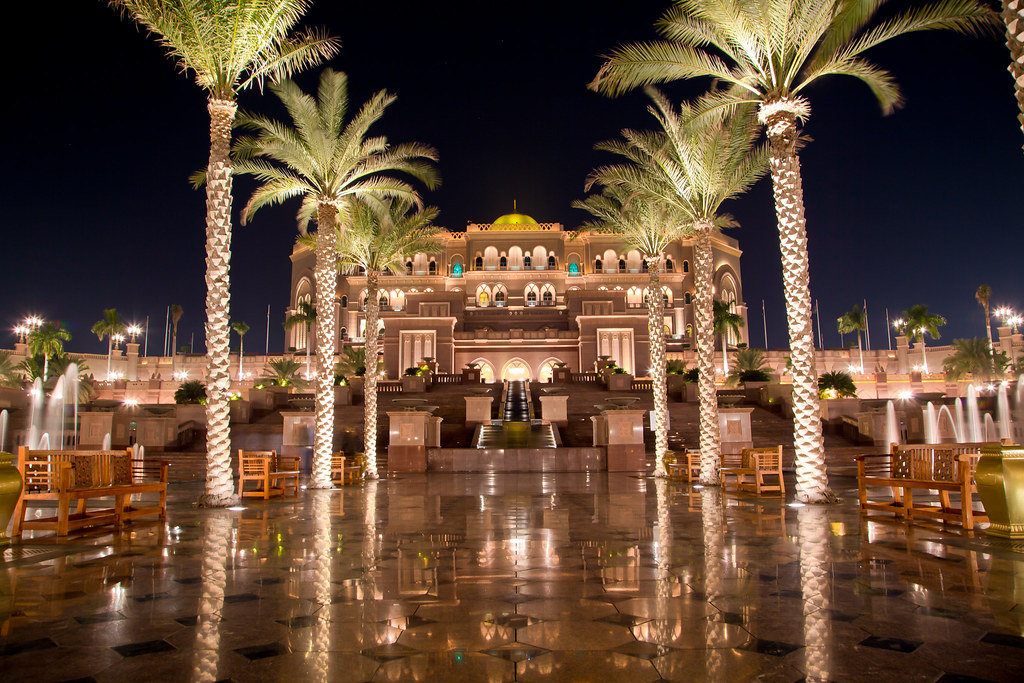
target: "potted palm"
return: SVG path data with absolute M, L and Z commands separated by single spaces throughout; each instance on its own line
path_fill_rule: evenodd
M 736 352 L 734 365 L 728 376 L 728 384 L 732 386 L 743 385 L 745 396 L 748 401 L 755 401 L 759 399 L 762 387 L 767 386 L 771 379 L 763 350 L 755 349 L 741 349 Z
M 608 391 L 631 391 L 634 378 L 632 374 L 627 373 L 623 367 L 617 366 L 610 369 L 606 377 Z
M 411 367 L 406 369 L 401 379 L 402 383 L 402 389 L 403 393 L 422 393 L 426 391 L 426 377 L 421 367 Z

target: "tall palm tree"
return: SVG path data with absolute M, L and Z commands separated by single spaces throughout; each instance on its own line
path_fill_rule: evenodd
M 721 340 L 723 356 L 723 375 L 727 377 L 729 373 L 728 358 L 728 339 L 730 335 L 738 337 L 741 329 L 745 324 L 742 316 L 734 312 L 732 303 L 716 299 L 713 303 L 713 320 L 714 332 Z
M 232 329 L 238 334 L 240 342 L 239 359 L 239 372 L 238 377 L 240 383 L 244 378 L 243 370 L 244 352 L 244 337 L 250 329 L 249 325 L 243 321 L 231 323 Z
M 175 304 L 170 307 L 172 327 L 172 359 L 171 378 L 173 381 L 176 368 L 177 338 L 178 324 L 183 315 L 183 307 L 177 304 Z
M 311 348 L 311 337 L 312 325 L 317 321 L 317 310 L 314 304 L 307 301 L 300 301 L 297 305 L 295 311 L 286 317 L 284 324 L 285 330 L 290 330 L 299 324 L 305 326 L 306 354 L 306 378 L 308 381 L 311 377 L 311 368 L 310 364 L 311 358 L 310 352 Z
M 420 208 L 409 198 L 394 198 L 381 201 L 361 200 L 348 203 L 345 210 L 346 230 L 338 235 L 337 248 L 341 267 L 352 273 L 360 268 L 365 271 L 367 292 L 365 316 L 365 355 L 369 365 L 376 356 L 379 345 L 378 329 L 379 319 L 379 278 L 386 273 L 403 274 L 406 259 L 418 253 L 435 251 L 441 247 L 437 237 L 442 231 L 431 224 L 438 214 L 437 209 L 430 207 Z M 378 373 L 367 371 L 364 380 L 364 437 L 365 477 L 376 480 L 379 476 L 377 466 L 377 385 Z
M 315 383 L 316 407 L 313 456 L 313 474 L 310 487 L 332 488 L 330 468 L 334 431 L 334 358 L 336 351 L 335 303 L 337 287 L 336 231 L 345 227 L 338 222 L 339 210 L 356 195 L 379 199 L 399 196 L 419 202 L 418 194 L 410 184 L 387 174 L 403 173 L 422 181 L 430 188 L 437 186 L 437 174 L 429 162 L 437 160 L 436 150 L 416 142 L 391 146 L 385 137 L 367 137 L 369 128 L 378 121 L 396 97 L 382 90 L 376 93 L 349 122 L 347 80 L 344 73 L 323 69 L 316 98 L 306 94 L 291 80 L 271 87 L 290 115 L 290 125 L 259 116 L 243 115 L 239 124 L 256 132 L 256 136 L 240 138 L 235 145 L 236 171 L 255 175 L 261 183 L 243 210 L 243 221 L 250 219 L 259 208 L 298 196 L 303 198 L 298 214 L 299 231 L 304 235 L 311 220 L 316 220 L 315 269 L 317 323 L 316 330 L 317 377 Z
M 986 284 L 982 284 L 977 289 L 975 295 L 976 300 L 982 307 L 984 311 L 986 331 L 990 350 L 994 350 L 992 335 L 991 324 L 990 302 L 991 296 L 991 287 Z M 995 366 L 992 370 L 995 371 Z
M 664 319 L 664 302 L 660 280 L 661 263 L 668 246 L 686 234 L 690 223 L 687 215 L 671 205 L 642 194 L 631 194 L 629 190 L 613 184 L 604 185 L 602 193 L 573 203 L 573 207 L 589 211 L 595 218 L 581 226 L 581 230 L 602 234 L 619 235 L 628 247 L 639 250 L 647 264 L 649 276 L 646 298 L 648 313 L 648 331 L 655 425 L 655 477 L 663 477 L 667 475 L 663 461 L 668 452 L 668 411 Z M 588 180 L 586 189 L 591 189 L 595 183 L 604 184 L 599 171 Z M 575 232 L 574 239 L 583 233 Z
M 1009 70 L 1014 80 L 1015 92 L 1019 110 L 1018 119 L 1021 124 L 1022 130 L 1024 130 L 1024 3 L 1020 0 L 1001 0 L 1001 14 L 1005 28 L 1007 43 L 1011 58 Z
M 21 389 L 24 384 L 24 375 L 18 368 L 17 364 L 13 363 L 11 359 L 12 352 L 8 351 L 0 351 L 0 387 Z M 3 444 L 0 444 L 1 449 Z
M 98 338 L 101 341 L 106 337 L 108 341 L 108 352 L 106 372 L 106 377 L 109 382 L 110 374 L 112 350 L 112 339 L 114 335 L 123 333 L 126 328 L 126 324 L 121 319 L 116 309 L 104 309 L 103 318 L 98 321 L 92 326 L 91 330 Z
M 64 343 L 72 339 L 70 332 L 59 323 L 48 322 L 36 328 L 28 334 L 26 341 L 29 352 L 34 356 L 44 356 L 43 381 L 47 382 L 50 359 L 64 353 Z
M 949 379 L 957 380 L 967 375 L 983 381 L 999 377 L 998 361 L 984 338 L 972 338 L 970 339 L 956 339 L 953 343 L 953 353 L 945 358 L 943 364 L 943 370 Z M 1005 354 L 999 353 L 1004 361 L 1006 360 Z
M 911 307 L 901 314 L 902 326 L 902 332 L 915 341 L 920 342 L 922 351 L 922 362 L 924 375 L 929 373 L 925 348 L 925 335 L 929 335 L 934 339 L 940 339 L 938 328 L 945 325 L 947 321 L 942 315 L 930 313 L 926 305 L 919 304 Z
M 659 124 L 660 131 L 649 133 L 627 130 L 622 132 L 623 140 L 602 143 L 597 147 L 623 156 L 629 163 L 603 167 L 592 173 L 592 180 L 674 207 L 686 216 L 687 229 L 695 240 L 695 313 L 700 403 L 701 481 L 711 486 L 718 482 L 720 439 L 716 390 L 714 381 L 713 267 L 712 234 L 715 229 L 736 226 L 731 216 L 720 213 L 720 207 L 727 200 L 743 193 L 764 173 L 766 158 L 765 148 L 751 149 L 758 131 L 749 111 L 694 120 L 692 108 L 682 104 L 678 112 L 660 92 L 649 88 L 652 105 L 649 110 Z
M 867 329 L 867 319 L 866 312 L 859 307 L 859 305 L 855 305 L 851 310 L 845 313 L 837 319 L 837 329 L 841 334 L 856 333 L 858 346 L 860 367 L 860 373 L 864 374 L 864 366 L 863 353 L 861 339 L 861 332 Z
M 901 103 L 900 93 L 890 73 L 864 59 L 865 51 L 896 36 L 923 30 L 948 29 L 974 34 L 998 19 L 980 0 L 939 0 L 894 13 L 879 21 L 876 15 L 885 3 L 878 0 L 677 0 L 656 25 L 664 40 L 622 46 L 613 51 L 589 86 L 612 96 L 646 84 L 706 77 L 726 86 L 703 105 L 704 109 L 752 104 L 759 107 L 759 119 L 765 124 L 771 152 L 770 164 L 780 236 L 793 368 L 794 424 L 798 499 L 804 502 L 828 502 L 836 499 L 828 487 L 818 402 L 802 183 L 798 156 L 799 138 L 798 120 L 807 120 L 811 106 L 804 96 L 806 88 L 824 76 L 849 75 L 868 85 L 887 114 Z
M 331 57 L 336 51 L 338 42 L 319 31 L 293 31 L 311 4 L 306 0 L 109 0 L 109 4 L 147 29 L 165 47 L 182 72 L 193 74 L 197 84 L 205 91 L 210 119 L 210 152 L 206 175 L 207 216 L 206 220 L 207 288 L 206 306 L 207 386 L 207 474 L 205 492 L 198 503 L 210 507 L 230 505 L 236 501 L 231 469 L 229 397 L 230 381 L 229 277 L 232 189 L 230 150 L 232 124 L 236 115 L 238 93 L 251 87 L 279 79 Z

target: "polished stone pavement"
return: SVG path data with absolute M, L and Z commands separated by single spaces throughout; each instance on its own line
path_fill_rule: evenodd
M 406 475 L 334 491 L 302 491 L 298 499 L 246 502 L 244 510 L 196 510 L 190 505 L 200 490 L 194 485 L 174 485 L 167 523 L 140 521 L 121 532 L 99 531 L 58 542 L 49 534 L 17 544 L 5 552 L 0 577 L 0 619 L 11 612 L 0 637 L 0 676 L 6 681 L 450 681 L 801 681 L 1021 681 L 1024 674 L 1024 546 L 936 525 L 909 526 L 878 514 L 865 522 L 856 510 L 853 479 L 832 481 L 846 502 L 827 508 L 786 506 L 781 499 L 740 496 L 627 474 L 542 474 Z

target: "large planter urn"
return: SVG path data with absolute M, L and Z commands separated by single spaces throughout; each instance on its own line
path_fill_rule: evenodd
M 978 463 L 975 475 L 978 492 L 990 521 L 990 525 L 986 533 L 993 536 L 1017 540 L 1024 539 L 1024 447 L 1017 445 L 992 445 L 982 447 L 982 456 Z
M 22 490 L 23 484 L 21 473 L 13 463 L 15 455 L 3 451 L 0 455 L 0 546 L 8 544 L 10 540 L 6 533 L 7 528 Z
M 607 376 L 607 386 L 609 391 L 631 391 L 634 378 L 632 374 L 618 374 L 612 373 Z

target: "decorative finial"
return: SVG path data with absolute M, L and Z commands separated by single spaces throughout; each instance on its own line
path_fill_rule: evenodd
M 513 213 L 517 213 L 516 201 L 514 198 L 513 203 Z

